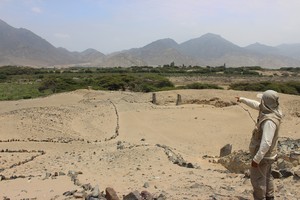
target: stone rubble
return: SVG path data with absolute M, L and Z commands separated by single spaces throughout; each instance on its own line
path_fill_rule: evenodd
M 173 163 L 178 165 L 182 167 L 193 168 L 199 169 L 200 167 L 195 164 L 193 164 L 184 160 L 182 156 L 179 154 L 175 154 L 177 153 L 173 152 L 171 148 L 165 145 L 156 144 L 156 146 L 157 146 L 164 149 L 165 152 L 168 157 L 169 160 Z
M 67 175 L 71 178 L 71 181 L 77 186 L 81 186 L 82 190 L 75 189 L 73 190 L 65 191 L 62 195 L 67 197 L 71 197 L 76 199 L 95 200 L 121 200 L 118 196 L 116 190 L 115 192 L 114 188 L 108 187 L 104 190 L 106 191 L 100 192 L 99 185 L 97 185 L 93 187 L 90 183 L 77 185 L 75 180 L 78 180 L 78 175 L 82 174 L 82 172 L 78 171 L 74 171 L 70 170 Z M 165 192 L 160 193 L 162 194 L 155 195 L 145 190 L 141 192 L 140 192 L 136 190 L 128 194 L 123 196 L 122 200 L 167 200 Z
M 300 157 L 300 139 L 296 140 L 293 140 L 289 138 L 281 138 L 278 142 L 277 148 L 278 152 L 278 158 L 274 163 L 272 169 L 273 169 L 272 174 L 274 178 L 287 178 L 292 176 L 296 179 L 299 179 Z M 222 164 L 225 168 L 234 173 L 246 174 L 249 169 L 250 169 L 251 157 L 249 152 L 241 151 L 242 150 L 235 152 L 223 157 L 218 158 L 218 163 Z

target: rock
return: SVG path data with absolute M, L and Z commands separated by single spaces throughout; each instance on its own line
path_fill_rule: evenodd
M 12 175 L 10 178 L 11 180 L 19 178 L 15 175 Z
M 294 174 L 295 177 L 299 179 L 300 179 L 300 171 L 295 171 Z
M 123 197 L 123 200 L 143 200 L 141 196 L 138 191 L 133 191 L 135 192 L 132 192 L 127 195 Z
M 60 173 L 57 175 L 62 176 L 67 175 L 63 172 L 58 172 Z
M 50 176 L 51 178 L 51 173 L 47 172 L 44 174 L 44 176 L 43 180 L 48 179 Z
M 150 186 L 148 182 L 145 182 L 143 186 L 144 188 L 148 188 Z
M 75 171 L 69 170 L 68 172 L 68 176 L 72 177 L 73 176 L 77 176 L 79 173 Z
M 244 173 L 245 177 L 244 175 L 245 178 L 250 178 L 250 170 L 246 170 Z
M 86 184 L 83 184 L 82 187 L 85 191 L 92 190 L 92 187 L 90 183 Z
M 288 138 L 284 140 L 279 140 L 278 142 L 278 146 L 277 146 L 279 150 L 279 152 L 284 153 L 294 151 L 298 151 L 300 146 L 300 139 L 296 140 L 293 140 L 289 138 Z
M 74 171 L 69 171 L 68 174 L 69 177 L 71 177 L 71 181 L 74 182 L 74 185 L 77 179 L 78 173 Z
M 209 196 L 212 200 L 218 200 L 217 195 L 215 194 L 213 194 Z
M 293 166 L 293 164 L 289 162 L 282 159 L 278 159 L 277 164 L 278 169 L 281 169 L 279 170 L 283 169 L 292 168 Z
M 192 163 L 188 163 L 186 167 L 189 168 L 195 168 L 193 164 Z
M 154 197 L 154 199 L 159 200 L 167 200 L 166 192 L 163 191 L 163 192 L 156 197 Z
M 232 173 L 238 173 L 243 174 L 248 170 L 250 169 L 251 158 L 250 153 L 242 151 L 237 151 L 239 152 L 234 152 L 226 156 L 222 157 L 219 159 L 219 163 L 221 164 Z
M 86 200 L 99 200 L 99 198 L 95 198 L 95 197 L 88 196 L 87 198 L 86 196 Z
M 189 187 L 193 189 L 194 188 L 199 188 L 203 186 L 198 183 L 195 183 L 191 186 Z
M 279 171 L 275 170 L 272 170 L 271 173 L 274 179 L 278 179 L 282 177 L 282 175 Z
M 73 190 L 71 191 L 67 191 L 62 194 L 65 196 L 70 196 L 74 194 L 76 191 L 77 193 L 77 190 Z
M 294 151 L 295 152 L 291 152 L 290 155 L 290 160 L 291 162 L 295 162 L 296 164 L 296 161 L 299 165 L 300 161 L 300 152 Z
M 107 200 L 119 200 L 118 196 L 117 196 L 116 192 L 113 188 L 107 187 L 105 191 L 106 191 L 106 195 L 105 196 Z
M 100 195 L 99 186 L 97 185 L 93 188 L 92 192 L 91 197 L 96 197 L 97 199 Z
M 293 167 L 297 167 L 299 165 L 299 161 L 296 160 L 292 161 L 292 163 Z
M 78 179 L 76 179 L 78 178 L 74 179 L 74 185 L 79 186 L 81 186 L 82 185 Z
M 74 198 L 79 198 L 83 199 L 85 195 L 86 194 L 84 194 L 80 192 L 75 192 L 73 195 Z
M 288 169 L 283 169 L 279 171 L 282 175 L 283 178 L 286 178 L 294 175 L 292 171 Z
M 123 141 L 118 141 L 117 144 L 117 149 L 119 150 L 123 150 L 125 147 L 123 143 L 121 142 Z
M 0 175 L 0 181 L 1 181 L 6 179 L 4 175 Z
M 228 155 L 231 154 L 232 150 L 232 145 L 231 144 L 227 144 L 221 148 L 220 151 L 220 157 L 223 157 Z
M 142 191 L 141 194 L 142 199 L 145 200 L 153 200 L 153 195 L 147 191 Z

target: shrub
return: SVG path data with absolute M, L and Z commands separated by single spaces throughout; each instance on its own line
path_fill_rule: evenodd
M 229 88 L 234 90 L 251 91 L 257 91 L 274 90 L 281 93 L 289 94 L 300 95 L 300 82 L 286 82 L 288 83 L 280 82 L 259 82 L 257 83 L 239 83 L 231 84 Z
M 44 92 L 46 90 L 51 90 L 53 94 L 54 93 L 56 92 L 57 83 L 58 84 L 56 80 L 54 79 L 46 79 L 48 80 L 44 80 L 38 88 L 39 92 Z
M 0 80 L 4 80 L 7 79 L 7 75 L 3 74 L 0 74 Z
M 157 75 L 150 75 L 146 74 L 140 75 L 116 74 L 112 74 L 114 75 L 104 75 L 97 78 L 97 85 L 102 88 L 109 90 L 127 90 L 137 92 L 149 92 L 161 90 L 168 87 L 174 87 L 174 86 L 167 78 Z
M 223 88 L 214 84 L 200 83 L 191 83 L 193 84 L 189 84 L 185 86 L 182 87 L 185 89 L 223 89 Z

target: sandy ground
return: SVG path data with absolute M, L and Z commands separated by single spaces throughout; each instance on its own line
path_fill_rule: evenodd
M 233 151 L 247 149 L 257 112 L 243 105 L 235 105 L 235 96 L 242 96 L 255 99 L 257 93 L 225 90 L 181 90 L 156 93 L 157 105 L 151 103 L 152 93 L 147 94 L 124 92 L 110 92 L 87 90 L 80 90 L 72 92 L 54 95 L 44 98 L 25 100 L 0 102 L 0 198 L 21 199 L 70 199 L 62 193 L 76 189 L 81 190 L 80 186 L 75 185 L 67 175 L 69 171 L 80 172 L 78 179 L 82 185 L 89 183 L 93 186 L 99 185 L 100 191 L 104 191 L 106 187 L 113 187 L 120 198 L 132 191 L 136 190 L 141 191 L 146 190 L 153 194 L 165 194 L 167 198 L 173 200 L 192 199 L 252 199 L 252 189 L 249 180 L 242 174 L 232 174 L 219 164 L 203 158 L 203 156 L 213 157 L 219 156 L 220 148 L 229 143 L 233 145 Z M 281 107 L 285 115 L 281 129 L 281 136 L 299 139 L 300 117 L 300 96 L 280 94 Z M 300 181 L 289 178 L 276 180 L 276 199 L 300 199 Z M 172 163 L 160 145 L 165 145 L 198 168 L 186 168 Z M 183 104 L 176 106 L 177 93 L 181 95 Z M 1 176 L 9 180 L 1 180 Z

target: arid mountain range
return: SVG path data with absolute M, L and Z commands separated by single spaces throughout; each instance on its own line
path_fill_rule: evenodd
M 171 38 L 157 40 L 143 47 L 125 50 L 106 55 L 94 49 L 88 49 L 82 52 L 71 52 L 63 48 L 57 48 L 39 36 L 28 30 L 23 28 L 15 28 L 0 19 L 0 66 L 5 65 L 16 65 L 42 67 L 49 67 L 54 66 L 58 67 L 79 66 L 113 67 L 118 66 L 126 67 L 133 66 L 143 66 L 147 65 L 156 66 L 173 63 L 176 65 L 220 66 L 225 64 L 229 67 L 252 66 L 259 66 L 267 68 L 294 67 L 300 67 L 300 44 L 284 44 L 274 47 L 256 43 L 245 47 L 241 47 L 215 34 L 209 33 L 202 36 L 179 44 Z

